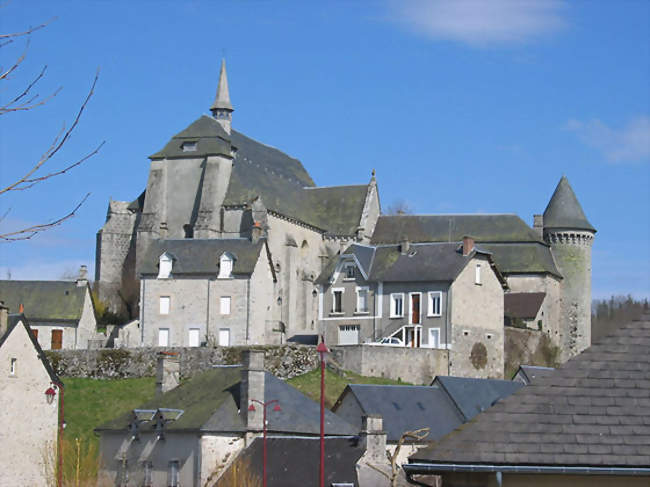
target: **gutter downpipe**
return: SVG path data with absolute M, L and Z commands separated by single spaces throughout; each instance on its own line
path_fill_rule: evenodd
M 144 303 L 146 302 L 145 297 L 145 280 L 142 276 L 140 281 L 141 285 L 140 296 L 140 318 L 141 340 L 141 345 L 144 345 L 144 319 L 145 313 L 144 309 L 145 307 Z
M 560 466 L 538 465 L 505 465 L 483 464 L 446 464 L 424 463 L 410 463 L 401 465 L 407 476 L 415 474 L 439 474 L 442 472 L 494 472 L 501 476 L 505 473 L 561 474 L 570 475 L 612 475 L 635 476 L 650 476 L 650 467 L 629 468 L 629 467 Z
M 64 430 L 64 391 L 63 384 L 59 382 L 58 386 L 60 393 L 59 423 L 59 432 L 57 440 L 58 445 L 58 464 L 57 487 L 63 487 L 63 457 L 62 442 Z
M 453 282 L 449 284 L 447 292 L 446 320 L 446 346 L 447 352 L 448 372 L 448 376 L 450 376 L 451 356 L 450 346 L 451 338 L 450 307 L 452 288 Z
M 252 273 L 248 280 L 246 280 L 247 286 L 247 291 L 246 314 L 246 344 L 249 344 L 250 334 L 249 336 L 250 318 L 250 281 L 252 278 Z

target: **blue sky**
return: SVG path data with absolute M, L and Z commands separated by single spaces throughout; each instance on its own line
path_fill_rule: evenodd
M 74 219 L 30 241 L 0 244 L 0 278 L 57 278 L 84 263 L 94 268 L 95 234 L 104 221 L 109 198 L 132 201 L 146 187 L 148 156 L 208 109 L 215 93 L 220 59 L 227 59 L 235 129 L 299 158 L 319 186 L 366 183 L 375 167 L 383 207 L 403 199 L 418 213 L 517 212 L 530 225 L 533 213 L 542 213 L 560 177 L 566 173 L 591 223 L 598 229 L 593 252 L 593 295 L 598 298 L 614 293 L 650 297 L 650 1 L 493 1 L 241 2 L 192 1 L 184 2 L 117 1 L 41 2 L 26 0 L 5 5 L 0 14 L 0 33 L 19 31 L 56 17 L 55 21 L 32 35 L 26 58 L 9 80 L 0 81 L 0 101 L 6 102 L 47 64 L 47 74 L 36 90 L 42 97 L 62 86 L 63 90 L 43 107 L 0 117 L 0 181 L 3 187 L 22 175 L 41 156 L 65 122 L 69 125 L 89 88 L 97 68 L 101 68 L 99 83 L 77 129 L 61 153 L 47 163 L 47 172 L 63 167 L 106 141 L 98 155 L 70 173 L 26 191 L 0 194 L 1 231 L 58 217 L 73 207 L 88 191 L 92 194 Z M 24 39 L 0 48 L 0 63 L 6 70 L 26 47 Z

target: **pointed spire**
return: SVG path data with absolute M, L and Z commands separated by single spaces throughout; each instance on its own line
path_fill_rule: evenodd
M 543 214 L 543 222 L 544 228 L 562 228 L 591 231 L 596 232 L 595 228 L 589 223 L 579 202 L 567 178 L 563 175 L 558 184 Z
M 222 59 L 220 74 L 216 95 L 212 105 L 210 108 L 214 118 L 219 122 L 227 133 L 230 133 L 231 129 L 231 125 L 232 113 L 234 110 L 230 101 L 225 59 Z

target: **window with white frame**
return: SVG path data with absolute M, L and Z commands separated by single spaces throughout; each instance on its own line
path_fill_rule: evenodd
M 142 461 L 143 475 L 143 480 L 142 487 L 153 487 L 152 478 L 153 465 L 151 461 Z
M 188 341 L 189 347 L 198 347 L 200 344 L 200 329 L 198 328 L 190 328 L 188 334 Z
M 357 313 L 368 313 L 368 303 L 369 287 L 357 287 L 356 291 L 357 295 L 357 299 L 356 310 Z
M 440 329 L 438 328 L 429 328 L 429 335 L 428 339 L 430 348 L 440 348 Z
M 158 335 L 158 346 L 161 347 L 168 347 L 169 345 L 169 329 L 167 328 L 159 328 Z
M 476 264 L 475 273 L 475 284 L 477 284 L 477 285 L 481 284 L 481 264 Z
M 227 253 L 221 254 L 220 261 L 218 278 L 231 278 L 233 269 L 233 257 Z
M 185 141 L 182 145 L 182 151 L 185 152 L 193 152 L 197 150 L 197 142 L 195 141 Z
M 404 317 L 404 293 L 394 293 L 390 295 L 390 318 Z
M 428 315 L 433 317 L 437 316 L 441 316 L 442 304 L 442 292 L 439 291 L 435 292 L 428 292 Z
M 170 277 L 172 271 L 173 263 L 173 258 L 167 253 L 163 253 L 159 258 L 159 273 L 157 277 L 160 279 L 166 279 Z
M 220 328 L 219 331 L 218 341 L 220 346 L 229 346 L 230 344 L 230 329 L 226 328 Z
M 162 296 L 160 297 L 159 306 L 159 313 L 162 315 L 166 315 L 170 313 L 170 297 L 168 296 Z
M 17 361 L 17 359 L 15 358 L 11 358 L 10 365 L 10 375 L 16 375 Z
M 179 476 L 180 464 L 179 460 L 173 460 L 169 462 L 168 483 L 167 483 L 169 487 L 179 487 L 179 483 L 180 481 Z
M 343 313 L 343 296 L 344 288 L 337 288 L 332 291 L 333 296 L 332 297 L 332 313 Z
M 346 263 L 345 266 L 345 279 L 348 280 L 354 280 L 355 278 L 355 265 L 352 263 Z
M 220 314 L 225 315 L 229 315 L 231 312 L 231 297 L 229 296 L 224 296 L 220 297 Z

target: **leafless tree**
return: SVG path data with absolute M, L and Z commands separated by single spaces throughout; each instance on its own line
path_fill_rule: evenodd
M 21 176 L 0 189 L 0 195 L 8 196 L 12 192 L 27 191 L 44 182 L 65 174 L 82 164 L 99 152 L 104 143 L 100 143 L 96 148 L 72 162 L 67 162 L 57 169 L 46 171 L 45 167 L 60 151 L 78 125 L 82 115 L 94 93 L 99 74 L 97 70 L 90 88 L 71 125 L 66 128 L 65 123 L 38 160 L 25 164 L 26 168 Z M 49 102 L 61 91 L 61 86 L 44 97 L 37 92 L 37 85 L 46 76 L 47 64 L 27 84 L 14 91 L 15 95 L 10 97 L 9 101 L 0 105 L 0 117 L 13 113 L 32 110 Z M 73 208 L 62 215 L 44 222 L 24 227 L 0 231 L 0 241 L 28 240 L 40 233 L 58 226 L 74 216 L 90 195 L 86 193 Z M 25 48 L 9 68 L 0 66 L 0 81 L 3 87 L 21 67 L 26 58 L 32 33 L 44 28 L 56 19 L 52 19 L 44 23 L 19 32 L 0 34 L 0 48 L 4 48 L 17 41 L 25 41 Z M 0 217 L 0 222 L 6 218 L 11 209 L 7 209 Z
M 397 462 L 401 448 L 407 440 L 414 442 L 422 442 L 429 434 L 430 428 L 426 427 L 411 431 L 407 431 L 402 434 L 394 451 L 391 455 L 387 450 L 386 454 L 390 463 L 391 470 L 389 474 L 378 468 L 370 464 L 367 465 L 385 476 L 389 481 L 391 487 L 397 487 L 400 471 L 400 467 Z
M 397 199 L 392 204 L 387 207 L 384 213 L 388 215 L 402 215 L 413 214 L 414 212 L 412 208 L 407 201 L 401 199 Z

